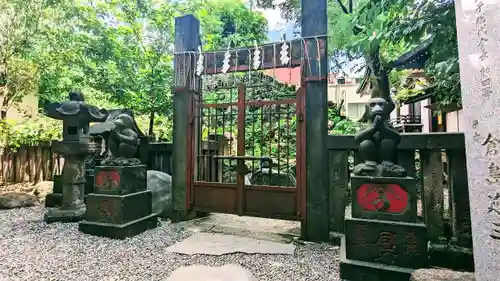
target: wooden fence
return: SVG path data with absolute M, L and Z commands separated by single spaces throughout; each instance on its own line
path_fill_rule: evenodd
M 49 144 L 44 146 L 23 146 L 16 151 L 0 148 L 0 184 L 22 183 L 23 182 L 36 183 L 40 181 L 47 181 L 52 180 L 53 176 L 61 174 L 64 162 L 64 158 L 60 155 L 52 151 Z M 161 171 L 166 173 L 171 174 L 173 165 L 172 152 L 172 143 L 158 142 L 149 143 L 148 156 L 148 169 Z M 203 155 L 214 155 L 217 151 L 218 145 L 216 141 L 208 141 L 203 143 Z
M 154 142 L 149 144 L 148 165 L 148 170 L 155 170 L 167 173 L 171 175 L 172 173 L 172 169 L 175 164 L 172 157 L 173 153 L 173 143 L 158 142 Z M 217 141 L 203 141 L 202 147 L 202 151 L 201 156 L 210 156 L 217 155 L 218 149 L 219 149 Z M 200 172 L 202 178 L 208 177 L 211 173 L 211 167 L 208 163 L 204 163 Z
M 463 133 L 432 133 L 428 134 L 416 133 L 402 134 L 402 140 L 399 146 L 399 162 L 408 172 L 409 176 L 416 177 L 420 184 L 419 194 L 421 198 L 422 218 L 427 226 L 429 241 L 436 243 L 445 240 L 450 240 L 463 247 L 472 248 L 471 239 L 470 211 L 465 153 L 465 142 Z M 330 207 L 331 229 L 336 232 L 344 233 L 344 213 L 345 207 L 348 202 L 349 163 L 348 159 L 350 154 L 353 154 L 355 163 L 359 162 L 357 155 L 354 136 L 329 136 L 328 145 L 329 150 L 330 200 Z M 443 171 L 448 175 L 447 185 L 443 181 Z M 444 205 L 448 205 L 449 212 L 445 213 Z M 445 202 L 445 190 L 448 195 L 448 202 Z
M 22 146 L 16 151 L 0 148 L 0 184 L 28 182 L 33 183 L 46 180 L 52 180 L 53 175 L 61 174 L 64 160 L 61 156 L 53 152 L 50 146 L 46 145 L 47 146 Z

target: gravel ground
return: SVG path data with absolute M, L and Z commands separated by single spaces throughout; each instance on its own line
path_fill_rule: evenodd
M 316 244 L 298 245 L 294 256 L 278 255 L 258 255 L 234 254 L 218 256 L 194 255 L 190 256 L 165 252 L 165 248 L 193 234 L 165 222 L 159 227 L 129 239 L 121 241 L 81 234 L 78 230 L 78 224 L 45 224 L 42 219 L 44 211 L 43 206 L 5 211 L 0 209 L 0 281 L 12 281 L 19 280 L 104 281 L 118 280 L 122 281 L 163 280 L 175 269 L 182 266 L 197 264 L 216 266 L 232 263 L 239 264 L 248 269 L 261 281 L 288 281 L 315 280 L 338 281 L 339 251 L 338 247 L 325 244 Z

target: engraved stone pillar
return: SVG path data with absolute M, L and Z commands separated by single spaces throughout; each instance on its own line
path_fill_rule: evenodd
M 459 53 L 460 76 L 463 111 L 463 129 L 465 133 L 467 171 L 472 231 L 475 271 L 476 279 L 483 281 L 494 281 L 499 279 L 498 275 L 500 271 L 500 138 L 500 117 L 499 113 L 500 103 L 500 63 L 500 31 L 498 24 L 500 17 L 500 5 L 498 1 L 473 0 L 457 0 L 455 5 Z

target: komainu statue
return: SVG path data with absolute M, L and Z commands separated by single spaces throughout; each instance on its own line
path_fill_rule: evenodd
M 394 110 L 395 106 L 391 99 L 387 100 L 381 97 L 375 97 L 370 99 L 368 105 L 369 109 L 368 113 L 369 119 L 369 125 L 355 136 L 355 140 L 359 147 L 359 152 L 363 162 L 355 166 L 353 173 L 358 176 L 398 177 L 405 177 L 407 174 L 404 168 L 396 164 L 397 150 L 397 146 L 401 139 L 400 135 L 395 128 L 390 125 L 388 120 L 391 112 Z
M 119 166 L 140 165 L 141 161 L 135 157 L 139 143 L 138 133 L 135 130 L 135 120 L 129 115 L 124 113 L 117 116 L 116 119 L 107 121 L 112 123 L 113 128 L 109 136 L 108 144 L 109 152 L 106 159 L 102 161 L 101 165 Z

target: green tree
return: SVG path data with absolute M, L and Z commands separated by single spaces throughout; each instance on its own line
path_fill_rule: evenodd
M 193 13 L 200 21 L 202 32 L 203 51 L 210 51 L 226 49 L 230 43 L 232 47 L 238 47 L 253 46 L 254 43 L 261 44 L 267 39 L 267 20 L 260 12 L 252 11 L 240 0 L 192 0 L 184 2 L 185 8 L 185 13 Z
M 36 93 L 37 76 L 36 67 L 25 55 L 26 51 L 37 37 L 40 26 L 44 18 L 46 10 L 50 5 L 55 5 L 55 2 L 50 2 L 43 0 L 0 0 L 0 121 L 5 120 L 7 112 L 13 105 L 22 100 L 25 95 Z
M 40 53 L 47 70 L 44 74 L 42 90 L 50 96 L 52 91 L 65 92 L 73 87 L 90 88 L 109 94 L 114 102 L 124 107 L 132 108 L 138 114 L 150 114 L 149 134 L 153 134 L 154 115 L 159 112 L 170 117 L 171 109 L 170 87 L 172 75 L 173 29 L 173 18 L 176 11 L 175 6 L 167 2 L 159 4 L 153 1 L 95 1 L 91 7 L 84 2 L 76 2 L 68 11 L 60 17 L 61 23 L 54 25 L 48 33 L 52 36 L 53 41 L 41 48 Z M 48 54 L 47 49 L 56 50 Z
M 389 93 L 389 63 L 407 51 L 411 50 L 428 38 L 432 37 L 431 55 L 424 70 L 436 87 L 433 92 L 437 99 L 444 104 L 460 101 L 460 92 L 458 70 L 458 60 L 454 8 L 454 1 L 449 0 L 431 1 L 358 0 L 360 1 L 328 0 L 329 38 L 329 48 L 333 63 L 332 67 L 337 70 L 348 61 L 363 58 L 372 82 L 376 86 L 371 96 L 380 96 L 387 97 Z M 285 17 L 298 22 L 300 13 L 299 0 L 287 0 L 279 5 Z M 272 0 L 261 0 L 257 2 L 264 7 L 274 7 Z

